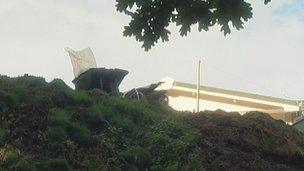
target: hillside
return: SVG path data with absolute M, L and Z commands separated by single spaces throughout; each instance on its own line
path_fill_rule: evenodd
M 109 96 L 97 90 L 86 92 L 77 92 L 68 87 L 62 80 L 56 79 L 48 84 L 43 78 L 25 75 L 21 77 L 11 78 L 4 76 L 0 76 L 0 170 L 205 170 L 221 170 L 225 169 L 238 170 L 304 170 L 304 135 L 281 121 L 274 120 L 266 114 L 252 112 L 242 116 L 236 113 L 228 113 L 221 111 L 210 112 L 208 111 L 196 114 L 179 112 L 174 111 L 167 107 L 159 104 L 152 104 L 147 101 L 135 101 Z

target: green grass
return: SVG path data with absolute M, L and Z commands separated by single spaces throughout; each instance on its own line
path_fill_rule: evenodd
M 176 120 L 172 120 L 175 116 L 168 116 L 168 109 L 150 104 L 146 101 L 135 101 L 106 95 L 90 97 L 86 92 L 73 91 L 60 80 L 55 80 L 48 84 L 41 78 L 27 76 L 25 77 L 19 77 L 11 80 L 7 79 L 9 85 L 5 91 L 0 91 L 0 95 L 7 97 L 6 103 L 17 106 L 21 104 L 26 104 L 31 106 L 35 109 L 47 112 L 46 119 L 38 122 L 45 122 L 45 128 L 42 130 L 37 130 L 37 138 L 32 138 L 33 143 L 31 148 L 40 148 L 45 158 L 56 158 L 46 163 L 44 159 L 35 161 L 40 168 L 39 162 L 52 169 L 64 168 L 68 170 L 73 167 L 79 167 L 79 162 L 94 163 L 95 167 L 100 167 L 97 163 L 101 163 L 110 170 L 115 168 L 139 170 L 153 168 L 172 168 L 173 165 L 179 168 L 187 164 L 183 158 L 189 156 L 186 152 L 193 142 L 196 137 L 190 131 Z M 28 168 L 28 160 L 23 160 L 18 163 L 19 168 Z M 63 155 L 69 158 L 67 161 L 59 159 Z M 14 158 L 15 153 L 12 153 L 10 158 Z M 2 135 L 0 129 L 0 144 Z M 42 144 L 37 140 L 42 138 Z M 91 155 L 97 156 L 90 159 Z M 73 163 L 71 168 L 68 163 Z M 52 149 L 44 149 L 46 146 Z M 31 117 L 30 112 L 27 117 Z

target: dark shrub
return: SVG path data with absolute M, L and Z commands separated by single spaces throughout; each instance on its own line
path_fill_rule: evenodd
M 132 146 L 130 147 L 129 147 L 121 153 L 121 156 L 127 161 L 129 166 L 134 167 L 136 167 L 132 169 L 140 170 L 144 170 L 149 169 L 151 163 L 151 159 L 152 157 L 150 154 L 148 149 L 145 149 L 141 147 L 137 146 Z
M 120 115 L 115 115 L 106 117 L 108 118 L 108 122 L 114 126 L 120 128 L 122 128 L 123 131 L 129 133 L 133 133 L 137 128 L 136 124 L 132 121 L 132 119 L 126 116 Z
M 50 96 L 51 96 L 52 102 L 53 102 L 55 106 L 64 108 L 68 103 L 67 91 L 68 92 L 73 90 L 61 80 L 59 79 L 54 79 L 53 81 L 49 83 L 48 90 L 48 91 L 52 92 Z
M 20 154 L 19 150 L 12 148 L 11 149 L 7 149 L 4 154 L 4 158 L 3 158 L 4 160 L 3 161 L 6 166 L 12 166 L 18 162 L 20 158 Z
M 28 100 L 26 101 L 28 102 L 33 106 L 37 108 L 46 109 L 47 109 L 53 106 L 53 103 L 51 97 L 50 98 L 46 92 L 43 92 L 46 90 L 39 90 L 41 91 L 36 91 L 36 93 L 32 94 L 32 97 Z
M 69 86 L 65 84 L 65 82 L 60 79 L 54 79 L 54 80 L 50 82 L 48 86 L 49 86 L 50 89 L 57 90 L 67 91 L 68 90 L 72 90 Z
M 65 110 L 58 108 L 52 108 L 54 109 L 50 109 L 48 117 L 48 120 L 51 125 L 55 125 L 64 127 L 65 128 L 69 127 L 71 125 L 70 116 Z
M 66 128 L 57 126 L 53 127 L 50 127 L 47 132 L 48 137 L 52 140 L 62 142 L 62 141 L 66 141 L 68 138 L 68 134 L 66 130 Z
M 90 106 L 93 102 L 93 101 L 87 93 L 82 91 L 67 91 L 66 94 L 70 104 L 73 105 L 86 106 Z
M 148 139 L 151 155 L 154 155 L 153 162 L 153 169 L 157 170 L 161 169 L 170 170 L 177 170 L 183 168 L 193 168 L 189 170 L 201 170 L 203 167 L 203 156 L 199 150 L 194 150 L 197 149 L 196 143 L 199 141 L 199 135 L 192 131 L 188 128 L 179 120 L 174 119 L 170 118 L 166 118 L 152 128 L 149 133 L 149 141 Z
M 52 171 L 70 171 L 72 170 L 68 162 L 64 159 L 51 159 L 47 162 L 46 166 L 47 164 L 47 170 Z
M 92 142 L 92 135 L 89 129 L 84 126 L 79 124 L 80 123 L 73 122 L 67 129 L 69 135 L 72 140 L 82 144 L 85 145 L 87 145 Z
M 100 131 L 104 127 L 106 123 L 105 122 L 104 112 L 105 112 L 102 106 L 100 105 L 93 105 L 90 109 L 89 111 L 82 115 L 81 116 L 81 120 L 91 129 L 95 131 Z
M 151 105 L 148 104 L 144 101 L 135 101 L 124 99 L 118 98 L 114 101 L 113 106 L 113 107 L 121 113 L 131 118 L 137 124 L 143 124 L 143 125 L 150 122 L 152 117 L 151 115 L 153 112 L 151 108 L 150 109 Z
M 19 160 L 15 166 L 15 170 L 18 171 L 34 171 L 36 170 L 35 166 L 31 163 L 25 160 L 26 159 L 22 159 L 20 160 Z
M 14 95 L 10 93 L 8 93 L 2 90 L 0 90 L 0 110 L 9 109 L 7 108 L 12 108 L 16 109 L 18 106 L 18 98 Z
M 6 139 L 7 134 L 6 133 L 5 129 L 0 128 L 0 146 L 4 144 Z

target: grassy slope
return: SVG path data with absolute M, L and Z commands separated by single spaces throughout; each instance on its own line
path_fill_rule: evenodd
M 87 93 L 73 91 L 60 80 L 55 80 L 47 84 L 43 78 L 27 76 L 12 78 L 0 76 L 0 170 L 14 169 L 25 170 L 69 170 L 73 169 L 86 170 L 104 169 L 109 170 L 171 170 L 234 169 L 245 169 L 249 168 L 269 170 L 286 169 L 304 169 L 304 135 L 280 121 L 275 121 L 265 114 L 255 113 L 250 113 L 244 116 L 219 111 L 213 112 L 204 112 L 199 114 L 181 113 L 175 112 L 164 106 L 149 103 L 145 101 L 134 101 L 102 95 L 98 91 Z

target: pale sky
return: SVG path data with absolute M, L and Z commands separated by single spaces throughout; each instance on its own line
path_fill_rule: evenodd
M 169 27 L 172 33 L 169 42 L 159 43 L 151 51 L 146 52 L 141 48 L 141 44 L 137 42 L 132 38 L 122 36 L 123 26 L 129 22 L 129 18 L 115 10 L 115 0 L 0 0 L 0 45 L 1 51 L 0 74 L 4 75 L 13 76 L 28 74 L 45 77 L 49 81 L 55 78 L 62 78 L 68 85 L 72 86 L 71 81 L 73 77 L 72 67 L 68 55 L 63 48 L 68 46 L 76 51 L 90 46 L 95 55 L 98 65 L 102 67 L 127 69 L 130 73 L 121 84 L 121 90 L 126 90 L 156 82 L 163 77 L 169 76 L 181 82 L 195 83 L 196 75 L 195 67 L 198 59 L 202 59 L 204 64 L 202 71 L 202 84 L 215 87 L 299 100 L 304 98 L 304 0 L 275 0 L 266 6 L 260 1 L 253 0 L 254 18 L 245 24 L 245 29 L 239 31 L 233 30 L 232 34 L 225 37 L 219 31 L 219 27 L 214 28 L 207 32 L 197 32 L 197 26 L 193 27 L 193 31 L 186 37 L 179 37 L 178 28 L 173 25 Z

